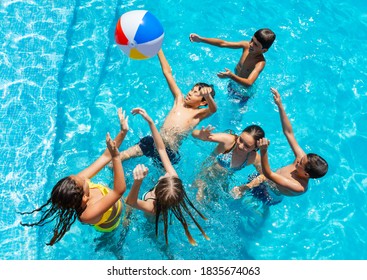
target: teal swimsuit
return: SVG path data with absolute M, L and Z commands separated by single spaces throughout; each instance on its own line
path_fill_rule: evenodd
M 248 159 L 250 153 L 248 153 L 246 158 L 245 160 L 240 166 L 236 167 L 232 167 L 231 164 L 234 147 L 236 146 L 236 143 L 235 143 L 230 150 L 223 153 L 217 155 L 216 157 L 218 164 L 229 171 L 233 171 L 232 172 L 240 170 L 246 167 Z
M 155 198 L 146 198 L 148 199 L 145 198 L 147 194 L 153 190 L 154 190 L 155 187 L 154 187 L 149 190 L 143 193 L 141 197 L 141 200 L 146 201 L 150 199 L 155 200 L 157 199 Z

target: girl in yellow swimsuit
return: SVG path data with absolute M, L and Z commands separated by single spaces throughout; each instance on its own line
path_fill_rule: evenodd
M 58 181 L 52 190 L 51 196 L 45 204 L 38 208 L 30 212 L 25 212 L 20 214 L 31 214 L 35 212 L 41 211 L 42 215 L 39 221 L 34 223 L 20 223 L 24 226 L 41 226 L 54 220 L 56 220 L 53 237 L 47 245 L 52 245 L 60 240 L 78 218 L 82 223 L 93 225 L 98 231 L 107 232 L 114 230 L 119 225 L 123 206 L 120 199 L 126 189 L 126 185 L 118 149 L 127 134 L 128 128 L 128 120 L 120 107 L 118 113 L 120 124 L 120 131 L 113 141 L 107 132 L 106 139 L 107 148 L 101 156 L 88 167 L 80 172 L 76 175 L 71 175 Z M 112 190 L 102 185 L 92 183 L 89 179 L 94 176 L 112 160 L 114 176 L 114 186 Z

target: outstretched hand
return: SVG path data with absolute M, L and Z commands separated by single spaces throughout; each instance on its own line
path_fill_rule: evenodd
M 120 157 L 118 149 L 116 145 L 116 142 L 111 139 L 113 138 L 111 138 L 109 133 L 107 133 L 106 136 L 106 144 L 109 151 L 112 157 L 112 158 L 117 157 L 119 158 Z
M 208 127 L 204 127 L 204 126 L 200 129 L 199 133 L 198 138 L 202 140 L 210 140 L 212 136 L 212 131 L 216 128 L 210 125 L 206 126 Z
M 133 176 L 135 181 L 142 181 L 147 175 L 149 170 L 148 169 L 144 164 L 139 164 L 134 168 L 133 172 Z
M 277 106 L 280 106 L 282 102 L 281 103 L 281 98 L 279 92 L 278 93 L 277 89 L 273 88 L 270 88 L 271 91 L 273 95 L 274 102 L 275 102 Z
M 200 36 L 198 34 L 192 33 L 189 35 L 189 40 L 192 42 L 201 42 Z
M 243 196 L 243 192 L 241 191 L 240 187 L 237 186 L 235 187 L 230 191 L 231 195 L 234 199 L 239 199 Z
M 225 68 L 225 71 L 221 72 L 220 72 L 216 75 L 220 78 L 229 78 L 231 77 L 233 73 L 227 68 Z
M 262 138 L 258 140 L 257 143 L 257 147 L 261 150 L 259 151 L 266 150 L 267 150 L 269 145 L 270 145 L 270 140 L 266 139 L 267 138 Z
M 122 108 L 118 108 L 118 115 L 120 123 L 120 130 L 123 132 L 128 132 L 129 128 L 128 123 L 128 115 L 126 118 L 126 114 L 125 111 L 122 111 Z
M 151 118 L 143 108 L 135 108 L 132 110 L 132 114 L 135 116 L 137 114 L 141 115 L 148 123 L 153 123 L 153 120 Z

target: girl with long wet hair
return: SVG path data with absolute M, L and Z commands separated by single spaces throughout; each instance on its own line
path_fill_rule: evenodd
M 191 245 L 197 245 L 190 232 L 185 216 L 189 216 L 201 232 L 204 237 L 209 241 L 209 238 L 191 213 L 190 208 L 192 208 L 202 219 L 207 220 L 195 207 L 191 202 L 186 193 L 182 182 L 175 170 L 170 160 L 166 151 L 165 145 L 153 121 L 143 108 L 135 108 L 132 112 L 134 115 L 139 114 L 147 121 L 151 130 L 155 145 L 166 173 L 164 176 L 160 177 L 156 185 L 147 192 L 142 195 L 141 199 L 138 199 L 139 190 L 143 180 L 148 173 L 148 169 L 142 164 L 137 165 L 133 172 L 134 176 L 134 183 L 126 199 L 127 204 L 135 208 L 144 211 L 147 215 L 155 216 L 156 236 L 158 236 L 159 222 L 162 216 L 164 227 L 164 232 L 166 244 L 168 244 L 168 224 L 169 214 L 171 213 L 177 218 L 184 228 L 186 235 Z
M 120 131 L 113 141 L 108 132 L 106 136 L 106 143 L 107 147 L 103 154 L 94 162 L 88 167 L 77 174 L 68 176 L 58 181 L 51 191 L 51 196 L 45 204 L 38 208 L 30 212 L 24 212 L 20 214 L 32 214 L 36 212 L 43 213 L 38 222 L 32 223 L 20 223 L 24 226 L 42 226 L 51 222 L 55 221 L 54 234 L 48 245 L 52 245 L 61 240 L 77 218 L 83 223 L 92 225 L 98 230 L 104 232 L 110 232 L 117 228 L 120 223 L 121 215 L 124 205 L 120 199 L 126 189 L 124 174 L 119 155 L 118 147 L 120 146 L 126 135 L 128 130 L 128 120 L 120 107 L 118 114 L 120 121 Z M 112 190 L 105 186 L 93 183 L 89 180 L 95 175 L 111 161 L 112 160 L 114 176 L 114 186 Z

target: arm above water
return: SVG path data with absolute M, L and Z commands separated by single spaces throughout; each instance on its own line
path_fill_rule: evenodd
M 295 137 L 292 126 L 283 106 L 279 92 L 274 88 L 270 88 L 273 95 L 274 101 L 278 108 L 283 131 L 284 135 L 285 135 L 290 146 L 296 158 L 300 158 L 304 156 L 306 154 L 303 150 L 299 145 Z
M 134 108 L 132 112 L 133 112 L 134 116 L 135 114 L 139 114 L 147 121 L 152 133 L 152 137 L 153 137 L 156 148 L 160 156 L 163 165 L 166 172 L 171 175 L 174 176 L 178 176 L 168 156 L 165 145 L 159 132 L 150 116 L 147 113 L 144 109 L 140 108 Z
M 261 163 L 264 176 L 275 183 L 279 186 L 290 191 L 294 193 L 298 193 L 299 194 L 305 192 L 305 188 L 298 182 L 296 182 L 285 177 L 271 170 L 268 159 L 268 147 L 270 143 L 269 139 L 263 138 L 259 140 L 258 139 L 258 144 L 257 144 L 260 149 L 261 159 Z
M 191 33 L 189 37 L 189 38 L 191 42 L 204 43 L 215 46 L 223 48 L 229 48 L 236 49 L 249 47 L 249 42 L 247 41 L 242 41 L 236 42 L 226 41 L 221 39 L 215 38 L 208 38 L 197 35 L 199 34 Z
M 116 142 L 111 139 L 111 138 L 108 132 L 106 136 L 106 141 L 109 152 L 112 157 L 113 170 L 114 176 L 114 188 L 99 200 L 94 203 L 89 205 L 83 213 L 81 219 L 83 222 L 90 223 L 97 217 L 104 213 L 110 208 L 119 200 L 126 190 L 126 184 L 124 175 L 124 171 L 119 157 L 119 152 L 116 145 Z
M 155 212 L 153 200 L 147 201 L 145 201 L 138 199 L 138 197 L 141 185 L 144 179 L 147 176 L 148 172 L 148 168 L 144 166 L 146 165 L 140 164 L 138 164 L 135 168 L 133 172 L 134 180 L 134 182 L 128 195 L 126 199 L 126 203 L 132 207 L 143 211 L 147 213 L 153 214 Z
M 265 61 L 261 61 L 257 63 L 255 67 L 247 78 L 242 77 L 234 73 L 227 68 L 226 67 L 224 72 L 220 72 L 216 75 L 220 78 L 229 78 L 235 82 L 243 86 L 247 87 L 253 85 L 253 84 L 256 80 L 264 68 L 265 66 Z
M 112 157 L 108 147 L 107 147 L 102 155 L 95 161 L 89 166 L 77 174 L 82 177 L 89 179 L 95 176 L 101 170 L 111 161 Z M 120 123 L 120 130 L 118 134 L 114 139 L 116 148 L 118 149 L 123 141 L 129 129 L 128 122 L 128 117 L 125 118 L 125 112 L 121 112 L 123 111 L 120 107 L 118 110 L 118 115 Z
M 167 83 L 174 98 L 175 102 L 176 102 L 180 101 L 183 97 L 182 98 L 182 93 L 177 84 L 172 74 L 172 70 L 164 54 L 162 49 L 158 52 L 158 56 L 161 67 Z

